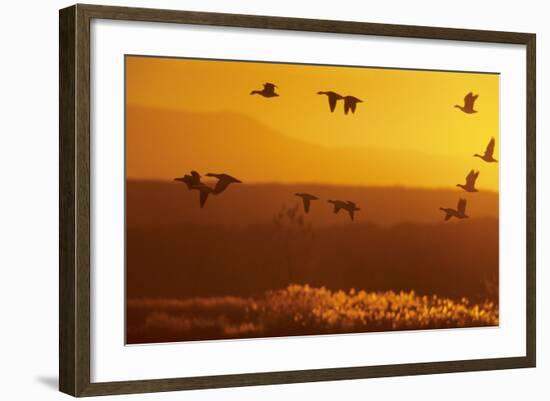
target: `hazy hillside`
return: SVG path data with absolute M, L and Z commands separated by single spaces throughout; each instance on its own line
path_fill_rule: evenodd
M 406 182 L 407 187 L 425 187 L 428 177 L 431 186 L 452 187 L 463 180 L 470 168 L 483 168 L 478 182 L 478 188 L 484 188 L 484 179 L 498 174 L 498 166 L 486 166 L 478 159 L 472 157 L 473 152 L 483 149 L 472 149 L 472 154 L 458 155 L 454 157 L 396 149 L 354 148 L 327 148 L 291 138 L 245 115 L 223 111 L 208 113 L 196 113 L 179 110 L 157 109 L 128 105 L 126 111 L 126 165 L 128 178 L 153 179 L 169 179 L 194 169 L 200 172 L 229 172 L 247 182 L 288 182 L 288 177 L 296 177 L 296 181 L 317 183 L 340 182 L 342 178 L 342 171 L 346 171 L 347 184 L 391 185 Z M 328 133 L 332 135 L 346 135 L 345 131 Z M 399 176 L 394 179 L 395 171 L 399 171 Z M 371 132 L 364 135 L 376 135 Z
M 459 197 L 467 195 L 468 203 L 467 211 L 472 219 L 484 217 L 498 218 L 498 195 L 493 192 L 484 192 L 467 194 L 457 188 L 448 190 L 375 187 L 370 188 L 360 187 L 316 185 L 260 185 L 238 184 L 232 185 L 222 195 L 209 197 L 205 209 L 199 209 L 199 195 L 197 191 L 189 191 L 185 185 L 177 182 L 143 181 L 128 180 L 127 185 L 127 226 L 138 227 L 175 226 L 190 223 L 213 224 L 246 224 L 272 221 L 283 205 L 290 207 L 301 204 L 301 200 L 292 194 L 299 192 L 309 192 L 317 195 L 322 199 L 313 202 L 311 212 L 305 218 L 305 222 L 315 225 L 340 224 L 350 224 L 349 218 L 342 211 L 337 215 L 332 214 L 332 205 L 327 203 L 327 199 L 354 200 L 362 210 L 356 214 L 356 223 L 369 222 L 381 225 L 391 225 L 404 222 L 441 222 L 444 216 L 438 207 L 455 207 Z

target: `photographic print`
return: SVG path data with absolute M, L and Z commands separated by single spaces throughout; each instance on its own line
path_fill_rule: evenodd
M 373 66 L 346 66 L 125 55 L 126 268 L 126 344 L 132 344 L 392 331 L 499 326 L 499 73 L 467 71 L 412 70 Z

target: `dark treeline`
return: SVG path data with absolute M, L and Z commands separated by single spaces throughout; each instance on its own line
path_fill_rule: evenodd
M 498 302 L 498 220 L 490 218 L 473 219 L 449 223 L 408 223 L 385 227 L 369 223 L 357 223 L 315 226 L 299 211 L 284 208 L 269 222 L 245 225 L 221 225 L 192 223 L 168 226 L 142 227 L 127 227 L 127 295 L 129 299 L 142 298 L 184 298 L 198 296 L 256 296 L 267 290 L 284 287 L 291 283 L 308 284 L 315 287 L 324 286 L 331 289 L 362 289 L 368 291 L 399 290 L 412 290 L 421 295 L 435 294 L 456 299 L 466 297 L 473 301 L 489 300 Z

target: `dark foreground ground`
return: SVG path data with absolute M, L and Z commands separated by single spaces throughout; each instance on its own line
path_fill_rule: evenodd
M 342 212 L 335 216 L 323 203 L 306 216 L 292 195 L 293 187 L 241 187 L 216 198 L 203 209 L 198 208 L 195 192 L 169 183 L 129 183 L 127 192 L 126 273 L 128 342 L 132 343 L 393 330 L 494 325 L 498 323 L 498 196 L 491 194 L 468 198 L 472 218 L 460 221 L 443 222 L 439 204 L 453 206 L 460 193 L 452 191 L 381 189 L 317 188 L 318 193 L 343 191 L 338 197 L 350 192 L 362 202 L 358 218 L 353 222 Z

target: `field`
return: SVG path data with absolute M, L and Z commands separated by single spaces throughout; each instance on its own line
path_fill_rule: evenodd
M 269 291 L 259 298 L 223 297 L 194 298 L 179 300 L 136 300 L 128 302 L 128 318 L 134 323 L 130 326 L 127 339 L 129 343 L 148 343 L 168 341 L 221 339 L 279 336 L 333 334 L 401 330 L 477 327 L 498 325 L 498 306 L 489 301 L 473 305 L 465 298 L 458 301 L 432 296 L 418 296 L 412 291 L 408 293 L 357 291 L 353 288 L 348 292 L 339 291 L 333 292 L 324 288 L 312 288 L 307 285 L 291 285 L 284 289 Z
M 361 189 L 317 187 L 315 193 L 354 192 L 355 198 L 366 199 L 355 222 L 343 214 L 334 215 L 326 204 L 316 204 L 317 212 L 305 215 L 299 203 L 292 195 L 297 189 L 292 186 L 246 186 L 231 188 L 221 206 L 217 197 L 204 209 L 197 208 L 196 194 L 175 183 L 128 182 L 128 199 L 127 254 L 127 302 L 128 343 L 346 332 L 498 325 L 498 219 L 490 213 L 499 202 L 496 194 L 480 194 L 471 208 L 474 218 L 461 221 L 443 222 L 438 206 L 456 200 L 456 191 L 391 188 L 367 188 Z M 407 207 L 398 207 L 405 199 Z

